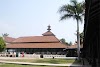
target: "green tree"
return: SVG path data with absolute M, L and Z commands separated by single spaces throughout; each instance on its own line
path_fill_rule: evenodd
M 83 32 L 81 33 L 80 34 L 80 44 L 83 44 L 84 32 Z
M 84 32 L 80 32 L 82 33 L 79 33 L 80 37 L 80 45 L 83 44 Z M 75 35 L 77 36 L 76 32 Z M 76 42 L 77 44 L 77 41 Z
M 60 42 L 66 45 L 71 46 L 72 44 L 72 42 L 67 43 L 69 42 L 65 42 L 67 41 L 63 38 L 59 40 L 61 41 Z
M 61 41 L 60 42 L 64 44 L 66 44 L 66 40 L 63 38 L 59 40 Z
M 69 43 L 69 46 L 73 45 L 72 44 L 71 40 Z
M 77 48 L 78 60 L 80 60 L 80 41 L 79 28 L 79 21 L 83 22 L 82 21 L 82 16 L 84 16 L 84 3 L 83 2 L 79 3 L 75 0 L 71 0 L 70 2 L 72 3 L 65 5 L 64 4 L 61 8 L 60 6 L 59 13 L 63 14 L 62 15 L 60 19 L 61 20 L 67 19 L 68 18 L 72 18 L 76 20 L 77 22 L 77 43 L 78 47 Z
M 5 33 L 1 35 L 4 37 L 5 37 L 9 35 L 10 34 Z
M 1 52 L 5 49 L 6 45 L 2 37 L 0 37 L 0 52 Z

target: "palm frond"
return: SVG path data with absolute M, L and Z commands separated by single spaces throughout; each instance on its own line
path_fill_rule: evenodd
M 82 14 L 84 11 L 83 7 L 82 9 L 82 4 L 80 2 L 79 5 L 78 3 L 76 7 L 77 13 L 78 14 Z
M 76 6 L 78 2 L 76 0 L 72 0 L 70 1 L 73 6 Z
M 64 5 L 60 7 L 59 12 L 60 13 L 67 11 L 67 5 Z
M 83 21 L 81 16 L 77 15 L 75 15 L 74 14 L 73 19 L 75 19 L 81 22 L 82 24 L 82 20 Z
M 63 20 L 67 18 L 70 18 L 74 15 L 68 14 L 63 15 L 60 19 L 61 20 Z
M 78 18 L 81 23 L 82 23 L 83 20 L 81 16 L 78 17 L 80 18 Z
M 71 14 L 75 14 L 76 13 L 75 9 L 72 5 L 68 5 L 67 8 L 67 12 Z
M 71 0 L 71 4 L 64 5 L 61 7 L 60 8 L 59 13 L 63 14 L 62 15 L 60 19 L 61 20 L 63 20 L 67 18 L 71 18 L 72 16 L 72 18 L 82 22 L 82 15 L 83 17 L 85 13 L 84 9 L 85 10 L 83 6 L 84 6 L 84 3 L 78 3 L 77 0 Z
M 69 5 L 64 5 L 59 9 L 59 13 L 64 13 L 75 14 L 75 8 L 72 6 L 68 4 Z

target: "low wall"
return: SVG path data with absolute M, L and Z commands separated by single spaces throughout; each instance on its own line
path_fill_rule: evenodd
M 66 58 L 66 55 L 43 55 L 43 58 Z
M 66 55 L 42 55 L 44 59 L 45 58 L 66 58 Z M 38 54 L 25 54 L 24 57 L 30 57 L 37 58 L 41 58 L 41 55 L 40 54 L 36 55 Z
M 38 54 L 19 54 L 16 56 L 16 54 L 12 55 L 14 54 L 8 54 L 9 55 L 7 56 L 7 54 L 1 54 L 0 53 L 0 57 L 22 57 L 29 58 L 59 58 L 72 59 L 76 59 L 78 57 L 66 57 L 66 55 L 52 55 L 42 54 L 44 55 Z
M 32 54 L 25 54 L 24 57 L 31 57 L 36 58 L 40 58 L 40 55 Z

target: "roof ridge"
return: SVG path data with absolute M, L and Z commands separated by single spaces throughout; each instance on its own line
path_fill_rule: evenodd
M 44 36 L 56 36 L 50 31 L 48 31 L 42 34 Z
M 23 37 L 46 37 L 44 36 L 20 36 Z M 20 38 L 19 36 L 18 38 Z

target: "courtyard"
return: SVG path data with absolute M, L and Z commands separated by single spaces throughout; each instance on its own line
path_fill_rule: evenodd
M 59 58 L 61 59 L 57 58 L 52 59 L 54 58 L 47 58 L 43 59 L 43 58 L 38 59 L 28 58 L 17 58 L 9 57 L 5 57 L 5 59 L 0 57 L 0 67 L 53 67 L 51 66 L 55 67 L 59 67 L 57 66 L 62 67 L 63 67 L 67 66 L 65 67 L 69 66 L 67 67 L 72 66 L 82 66 L 81 63 L 80 63 L 74 59 L 70 58 L 72 59 L 67 58 L 69 59 L 63 59 Z

